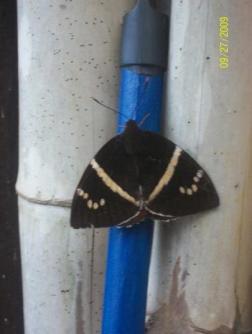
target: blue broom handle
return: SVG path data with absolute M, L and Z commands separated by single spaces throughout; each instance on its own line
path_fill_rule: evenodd
M 102 333 L 105 334 L 144 334 L 144 329 L 149 266 L 151 253 L 153 230 L 153 222 L 150 220 L 146 220 L 131 228 L 111 228 L 109 235 L 109 243 L 107 261 L 107 267 L 105 288 Z M 121 69 L 120 102 L 120 114 L 118 122 L 118 132 L 122 132 L 126 119 L 135 119 L 138 123 L 142 121 L 146 114 L 149 114 L 142 124 L 142 128 L 154 131 L 159 131 L 160 127 L 160 119 L 162 98 L 163 82 L 163 74 L 161 73 L 154 75 L 144 75 L 132 70 L 126 69 Z
M 166 69 L 168 36 L 168 23 L 167 16 L 158 12 L 151 7 L 148 0 L 138 0 L 135 7 L 124 18 L 121 52 L 120 93 L 119 107 L 118 132 L 122 132 L 127 119 L 133 119 L 144 129 L 158 132 L 160 128 L 162 98 L 164 73 Z M 133 227 L 119 229 L 115 227 L 110 229 L 105 283 L 102 334 L 144 334 L 149 265 L 150 261 L 153 233 L 153 222 L 149 219 Z

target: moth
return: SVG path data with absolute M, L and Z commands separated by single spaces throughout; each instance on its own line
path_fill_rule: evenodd
M 177 218 L 217 207 L 219 203 L 219 199 L 213 183 L 201 166 L 187 153 L 171 141 L 160 135 L 153 132 L 141 130 L 133 119 L 126 123 L 125 131 L 114 137 L 104 145 L 90 162 L 83 174 L 75 192 L 73 199 L 71 213 L 71 226 L 75 228 L 83 228 L 93 226 L 97 228 L 114 226 L 123 227 L 135 224 L 146 218 L 156 219 L 162 221 L 170 221 Z

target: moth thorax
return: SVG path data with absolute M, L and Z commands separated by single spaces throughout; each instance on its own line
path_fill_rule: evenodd
M 135 121 L 130 120 L 130 121 L 127 122 L 125 131 L 124 131 L 123 135 L 124 145 L 126 150 L 128 154 L 132 154 L 136 153 L 138 144 L 139 144 L 139 139 L 141 134 L 141 130 L 138 127 Z

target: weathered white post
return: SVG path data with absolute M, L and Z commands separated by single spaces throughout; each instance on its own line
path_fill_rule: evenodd
M 252 2 L 231 0 L 191 1 L 174 0 L 172 4 L 172 14 L 169 77 L 168 78 L 168 106 L 167 135 L 191 153 L 211 175 L 220 195 L 221 205 L 218 210 L 186 219 L 171 225 L 159 225 L 156 231 L 149 289 L 149 313 L 159 309 L 155 315 L 149 333 L 162 334 L 180 334 L 203 333 L 226 334 L 245 333 L 252 328 L 252 294 L 251 267 L 252 255 L 252 175 L 252 114 L 251 110 L 252 100 L 252 63 L 252 46 L 249 41 L 252 35 Z M 219 18 L 228 17 L 229 33 L 225 39 L 219 37 Z M 229 66 L 225 70 L 219 67 L 220 52 L 229 58 Z M 228 51 L 218 49 L 221 42 L 228 44 Z
M 20 162 L 17 189 L 19 195 L 20 227 L 24 297 L 25 327 L 25 334 L 76 333 L 85 333 L 90 334 L 99 332 L 103 286 L 104 259 L 106 252 L 106 234 L 104 230 L 90 231 L 77 231 L 70 229 L 69 223 L 70 201 L 75 187 L 85 167 L 95 152 L 114 132 L 115 115 L 110 111 L 95 103 L 90 97 L 94 97 L 113 107 L 116 105 L 118 74 L 118 57 L 120 25 L 124 12 L 130 8 L 132 0 L 106 1 L 79 0 L 73 1 L 52 1 L 18 0 L 19 39 L 20 133 Z

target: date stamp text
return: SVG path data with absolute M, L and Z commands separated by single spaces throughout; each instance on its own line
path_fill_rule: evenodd
M 229 20 L 227 16 L 223 16 L 219 17 L 219 68 L 222 69 L 228 69 L 229 67 Z

